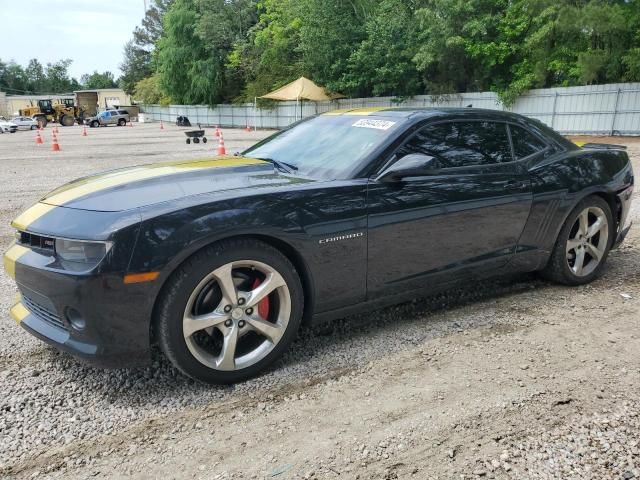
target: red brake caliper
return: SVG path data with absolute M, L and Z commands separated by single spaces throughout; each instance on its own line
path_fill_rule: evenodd
M 270 309 L 270 305 L 268 296 L 261 300 L 258 304 L 258 312 L 261 317 L 265 320 L 267 320 L 269 316 Z M 252 289 L 254 289 L 262 283 L 262 279 L 256 278 L 253 283 Z

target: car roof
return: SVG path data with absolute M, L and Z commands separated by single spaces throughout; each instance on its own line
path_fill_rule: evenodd
M 407 119 L 408 123 L 413 124 L 428 119 L 449 119 L 490 120 L 514 123 L 530 127 L 534 126 L 546 136 L 552 138 L 558 143 L 567 147 L 574 146 L 571 142 L 539 120 L 511 112 L 497 110 L 466 107 L 459 108 L 445 107 L 371 107 L 369 108 L 355 108 L 330 111 L 320 115 L 339 116 L 345 115 L 358 116 L 369 116 L 373 118 L 402 118 Z
M 327 112 L 321 115 L 336 116 L 340 116 L 344 115 L 349 116 L 366 116 L 403 118 L 420 119 L 443 116 L 450 116 L 461 117 L 468 116 L 471 118 L 480 116 L 484 118 L 502 120 L 521 121 L 527 118 L 518 114 L 497 110 L 466 107 L 464 108 L 442 107 L 365 107 L 363 108 L 352 108 L 336 110 Z

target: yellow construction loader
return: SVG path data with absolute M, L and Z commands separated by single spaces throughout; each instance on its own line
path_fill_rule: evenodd
M 49 99 L 37 101 L 37 105 L 32 104 L 19 111 L 20 115 L 34 118 L 42 129 L 50 122 L 57 122 L 63 126 L 71 126 L 75 123 L 76 119 L 82 117 L 82 113 L 79 108 L 73 104 L 73 100 L 67 99 L 59 100 L 54 103 Z

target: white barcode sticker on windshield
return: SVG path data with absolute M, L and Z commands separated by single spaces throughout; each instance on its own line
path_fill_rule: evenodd
M 365 119 L 360 119 L 352 125 L 353 127 L 368 128 L 383 130 L 386 130 L 392 127 L 396 122 L 383 120 Z

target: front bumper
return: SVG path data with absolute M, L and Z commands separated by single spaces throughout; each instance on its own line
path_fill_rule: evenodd
M 46 267 L 52 258 L 33 250 L 14 244 L 4 257 L 5 269 L 9 275 L 15 278 L 20 293 L 11 311 L 11 315 L 25 330 L 49 344 L 97 366 L 108 367 L 126 367 L 147 362 L 150 356 L 150 321 L 152 306 L 147 286 L 143 284 L 124 285 L 121 275 L 101 273 L 78 274 L 53 270 Z M 84 321 L 84 327 L 79 329 L 72 324 L 70 312 L 75 311 Z

